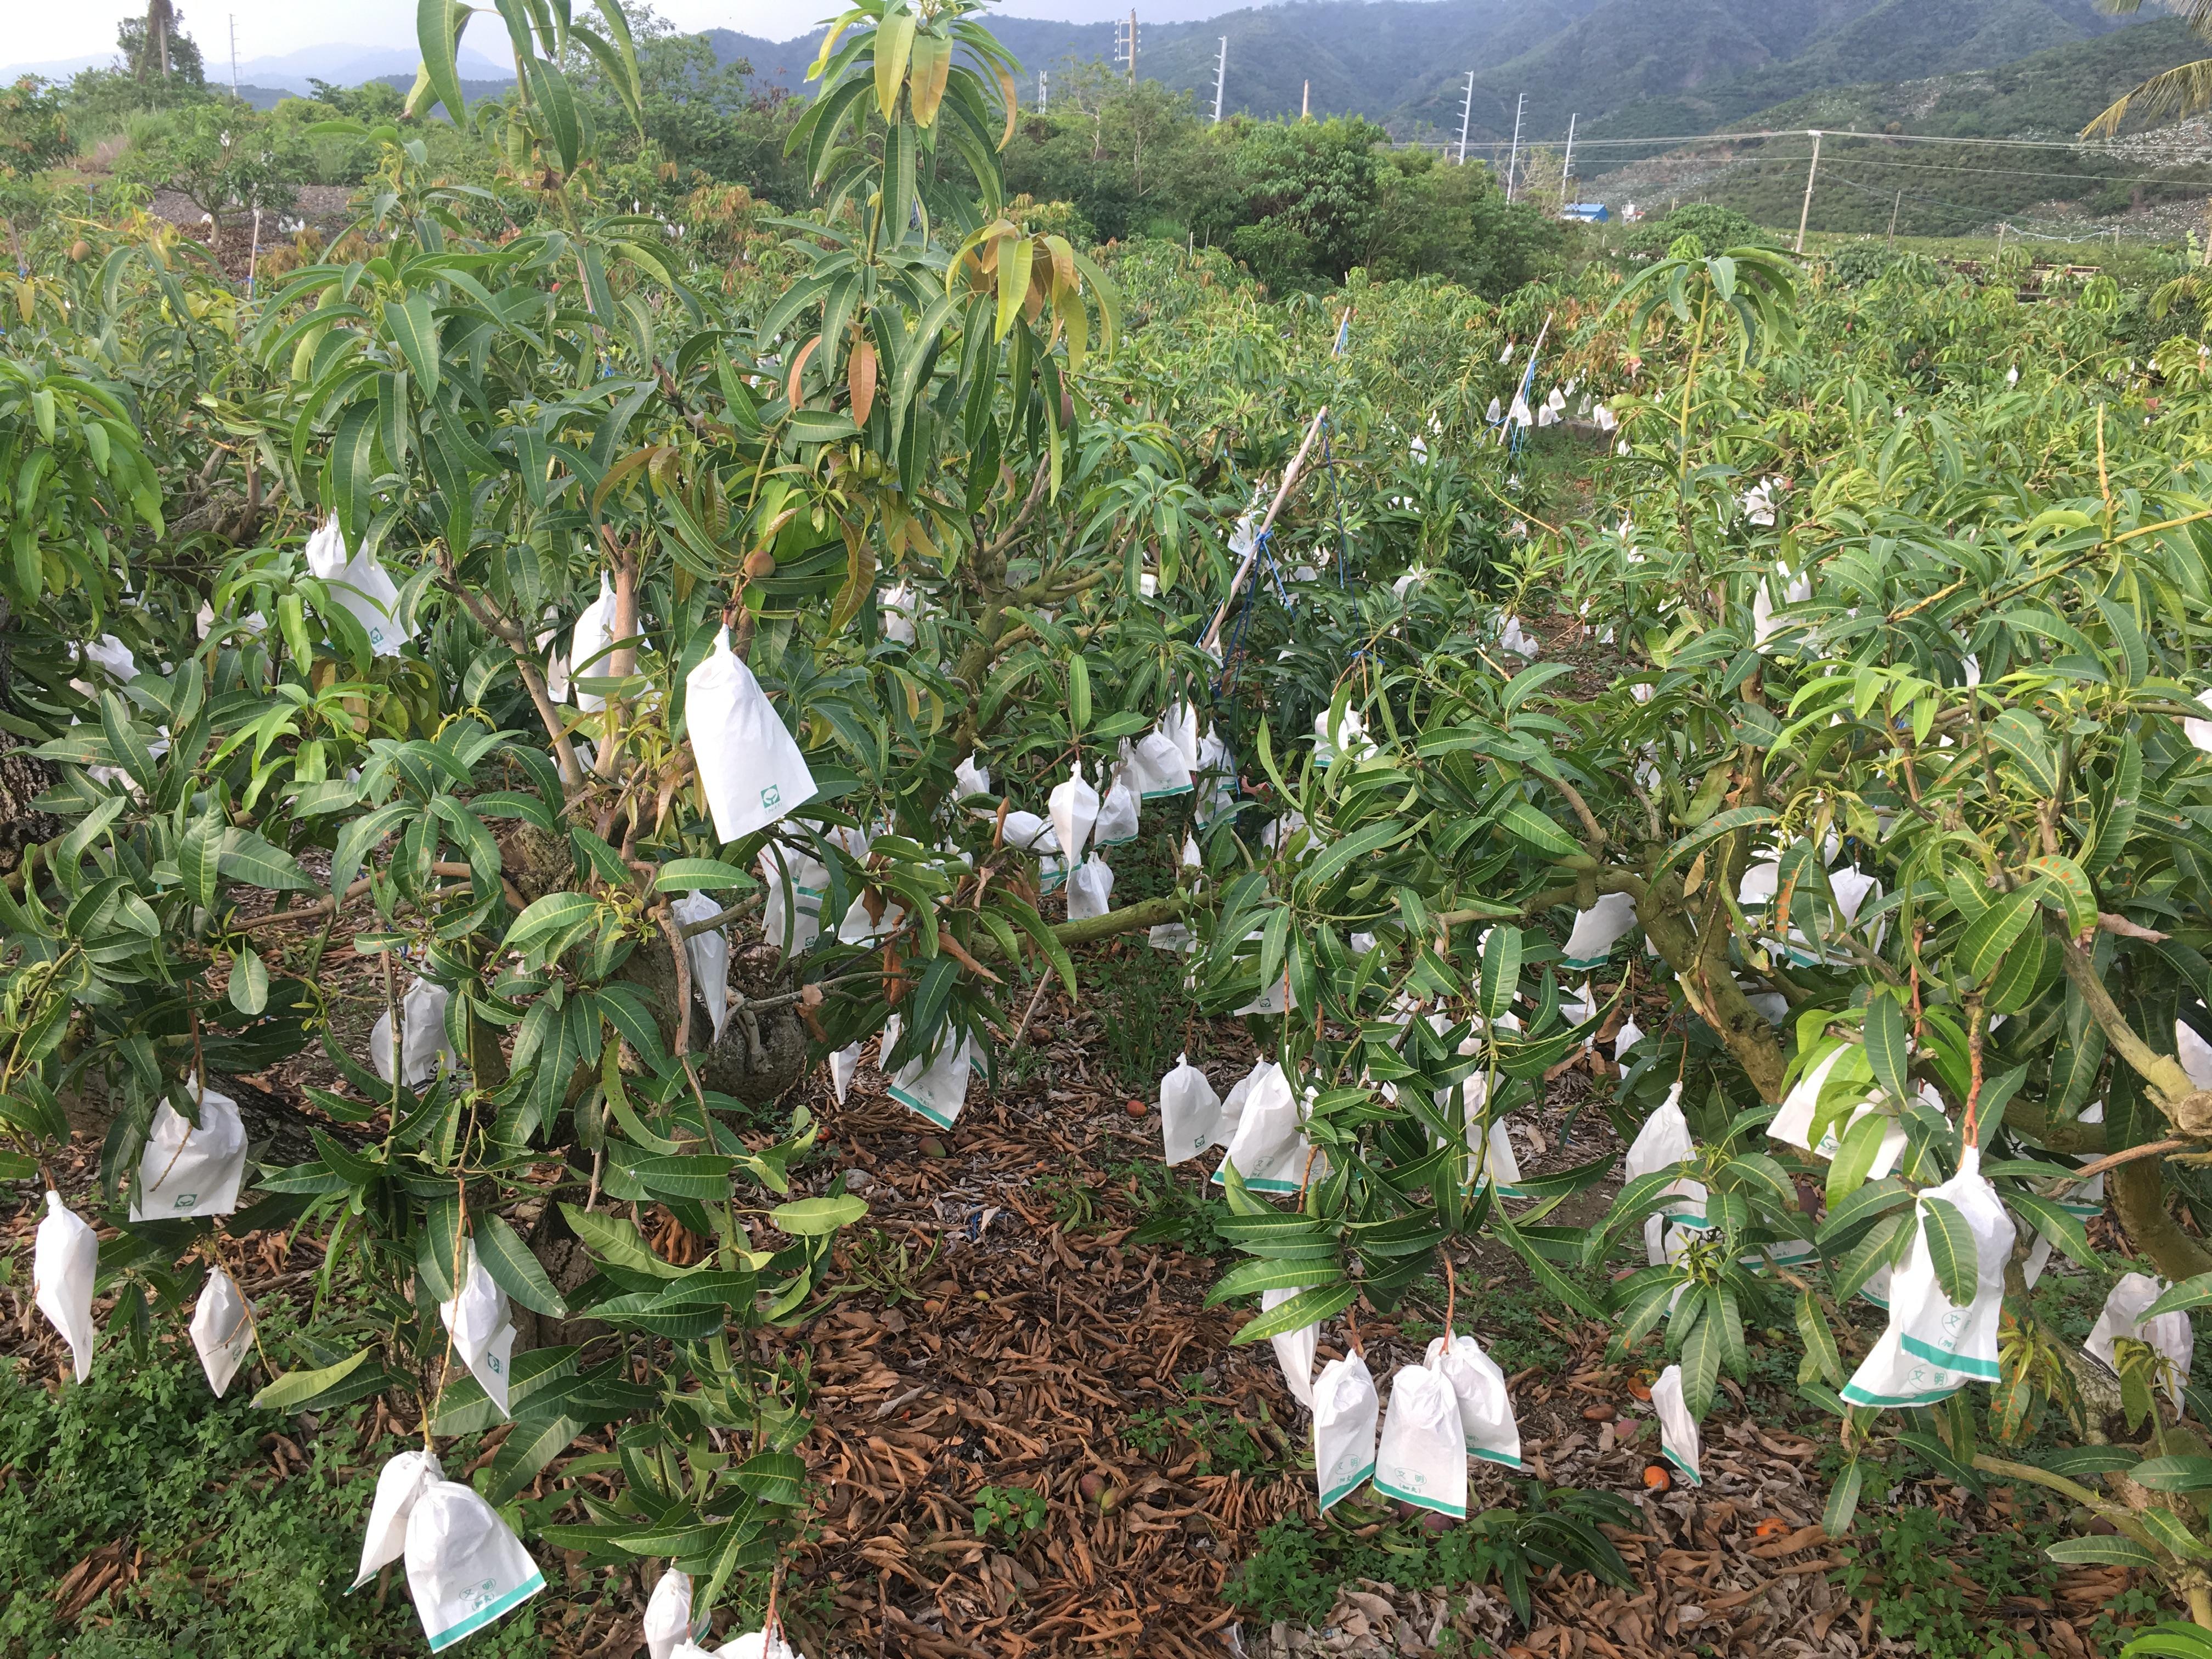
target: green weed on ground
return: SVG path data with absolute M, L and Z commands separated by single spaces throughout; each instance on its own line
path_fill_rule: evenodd
M 1332 1610 L 1339 1585 L 1367 1578 L 1412 1590 L 1496 1585 L 1525 1627 L 1531 1613 L 1529 1585 L 1550 1568 L 1590 1573 L 1607 1583 L 1627 1589 L 1632 1582 L 1628 1566 L 1598 1526 L 1635 1526 L 1638 1517 L 1632 1506 L 1614 1493 L 1571 1489 L 1546 1490 L 1531 1481 L 1516 1509 L 1486 1510 L 1446 1531 L 1429 1532 L 1419 1521 L 1396 1519 L 1393 1510 L 1346 1498 L 1318 1527 L 1293 1516 L 1263 1528 L 1253 1553 L 1225 1586 L 1224 1597 L 1249 1620 L 1315 1626 Z
M 1261 1419 L 1255 1424 L 1198 1396 L 1204 1392 L 1204 1379 L 1194 1375 L 1178 1379 L 1188 1398 L 1158 1408 L 1146 1408 L 1133 1413 L 1122 1435 L 1133 1451 L 1156 1462 L 1167 1463 L 1187 1445 L 1196 1453 L 1198 1474 L 1233 1471 L 1252 1477 L 1284 1466 L 1292 1449 L 1290 1437 L 1261 1409 Z
M 136 1368 L 111 1348 L 88 1382 L 52 1387 L 9 1364 L 0 1372 L 0 1654 L 9 1659 L 335 1659 L 419 1652 L 422 1639 L 403 1579 L 395 1571 L 380 1606 L 374 1583 L 348 1597 L 380 1462 L 397 1445 L 362 1446 L 357 1407 L 316 1436 L 301 1436 L 295 1419 L 250 1407 L 251 1388 L 242 1376 L 228 1401 L 214 1400 L 192 1355 L 158 1357 Z M 107 1586 L 66 1620 L 57 1591 L 75 1566 L 106 1548 L 122 1563 Z M 547 1652 L 526 1617 L 506 1621 L 471 1642 L 475 1654 L 520 1659 Z M 261 1441 L 273 1431 L 301 1442 L 308 1462 L 280 1480 Z

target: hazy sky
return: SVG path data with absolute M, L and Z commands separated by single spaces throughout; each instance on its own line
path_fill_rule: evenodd
M 280 56 L 307 47 L 341 44 L 401 47 L 415 40 L 416 0 L 181 0 L 186 28 L 201 46 L 211 75 L 229 59 L 229 20 L 235 18 L 240 60 Z M 144 9 L 126 0 L 77 0 L 67 4 L 34 3 L 34 0 L 7 0 L 8 21 L 0 42 L 7 63 L 40 63 L 111 52 L 118 20 Z M 720 27 L 780 40 L 811 31 L 818 21 L 842 10 L 838 0 L 655 0 L 655 10 L 683 29 Z M 1013 0 L 1003 8 L 1010 15 L 1087 21 L 1120 15 L 1127 0 Z M 496 13 L 487 4 L 471 25 L 467 42 L 489 56 L 499 57 L 503 34 Z M 1185 1 L 1148 8 L 1149 15 L 1204 15 L 1249 0 Z M 589 0 L 575 0 L 577 12 L 589 15 Z

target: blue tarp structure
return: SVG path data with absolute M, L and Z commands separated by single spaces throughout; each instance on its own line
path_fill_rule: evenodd
M 1562 210 L 1561 218 L 1577 220 L 1588 222 L 1607 222 L 1610 216 L 1607 206 L 1601 203 L 1565 204 Z

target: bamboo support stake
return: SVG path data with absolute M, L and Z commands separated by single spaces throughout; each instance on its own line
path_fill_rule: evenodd
M 1205 650 L 1218 656 L 1220 635 L 1227 617 L 1255 565 L 1261 545 L 1301 476 L 1305 461 L 1320 433 L 1328 411 L 1325 404 L 1316 412 L 1255 535 L 1252 548 L 1245 556 L 1236 574 L 1230 588 L 1201 644 Z

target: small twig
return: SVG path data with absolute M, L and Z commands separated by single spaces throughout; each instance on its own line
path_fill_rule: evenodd
M 2067 1179 L 2069 1185 L 2079 1184 L 2119 1165 L 2147 1158 L 2190 1151 L 2201 1144 L 2197 1141 L 2184 1138 L 2175 1138 L 2154 1143 L 2142 1145 L 2113 1153 L 2078 1167 Z

